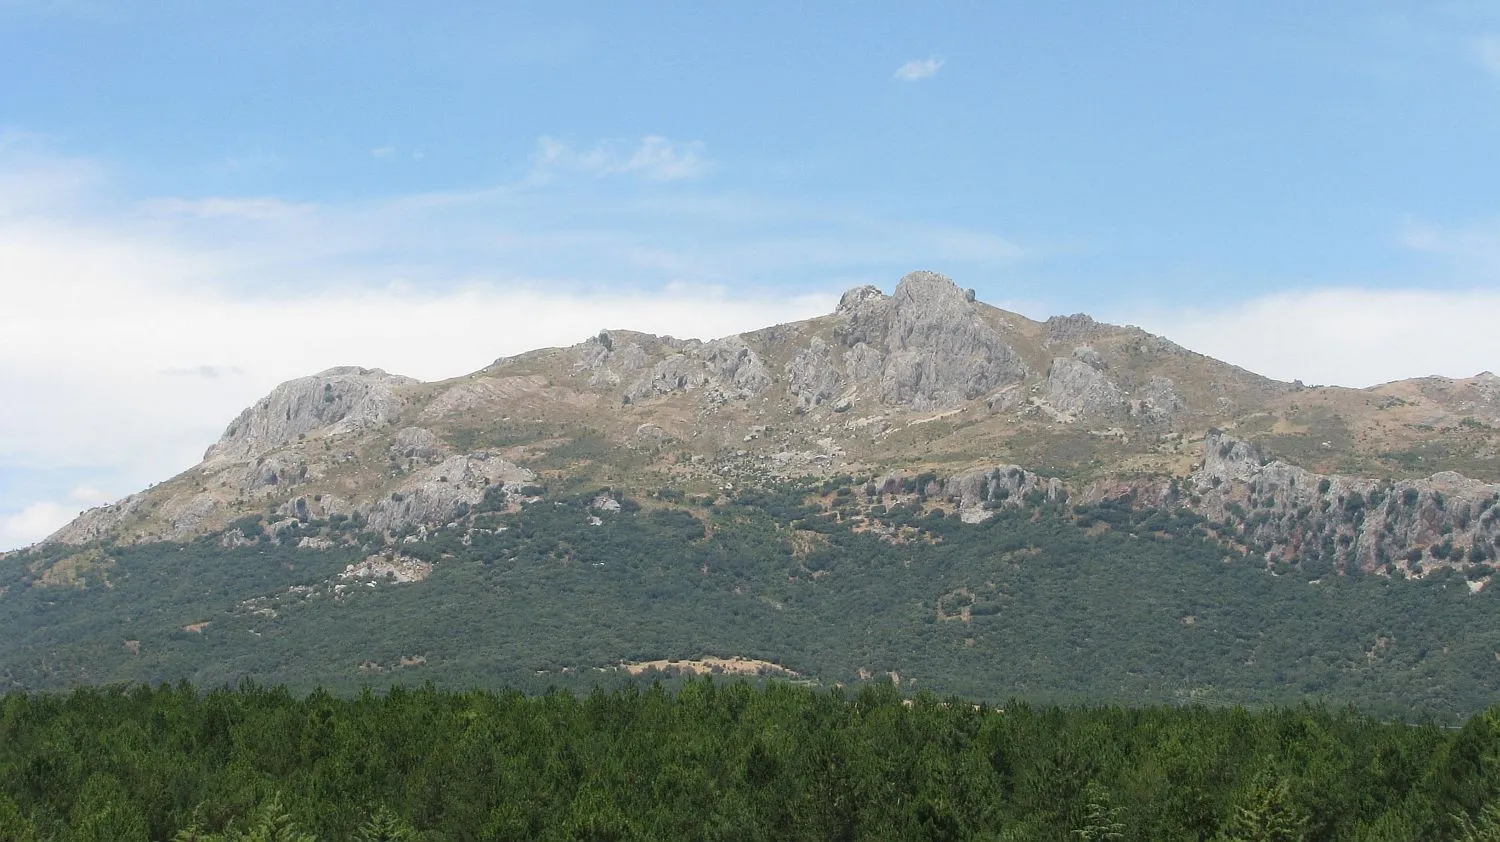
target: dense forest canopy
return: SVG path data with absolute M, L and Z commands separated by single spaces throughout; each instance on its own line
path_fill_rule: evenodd
M 745 840 L 776 839 L 1008 840 L 1439 840 L 1495 838 L 1500 778 L 1500 708 L 1477 715 L 1460 729 L 1384 721 L 1316 706 L 1268 709 L 982 706 L 923 693 L 906 700 L 888 684 L 849 693 L 773 682 L 762 688 L 697 678 L 673 694 L 656 687 L 577 695 L 400 688 L 348 697 L 251 688 L 201 693 L 186 685 L 41 695 L 12 693 L 0 699 L 0 839 L 111 842 L 158 840 Z

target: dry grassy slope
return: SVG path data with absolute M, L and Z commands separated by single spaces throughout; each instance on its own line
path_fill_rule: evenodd
M 931 470 L 953 472 L 985 464 L 1016 464 L 1078 484 L 1110 477 L 1183 476 L 1199 461 L 1206 431 L 1219 427 L 1258 444 L 1266 455 L 1323 472 L 1401 478 L 1452 470 L 1486 481 L 1500 480 L 1500 378 L 1487 374 L 1466 380 L 1427 378 L 1360 390 L 1284 384 L 1192 352 L 1135 328 L 1101 324 L 1081 315 L 1038 322 L 979 303 L 941 276 L 914 272 L 888 297 L 870 288 L 850 291 L 834 314 L 705 343 L 610 330 L 570 348 L 543 349 L 504 359 L 463 378 L 424 384 L 359 370 L 338 370 L 285 385 L 236 422 L 208 461 L 161 485 L 84 516 L 56 535 L 56 540 L 183 538 L 219 530 L 248 513 L 325 516 L 385 509 L 392 524 L 420 516 L 444 519 L 444 507 L 474 498 L 490 485 L 611 485 L 645 489 L 673 484 L 697 492 L 797 475 Z

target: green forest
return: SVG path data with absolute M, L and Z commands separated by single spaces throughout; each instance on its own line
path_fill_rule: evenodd
M 1041 704 L 1289 705 L 1309 700 L 1383 716 L 1457 724 L 1495 702 L 1500 680 L 1500 592 L 1471 589 L 1463 575 L 1440 569 L 1417 581 L 1296 569 L 1274 573 L 1259 559 L 1216 539 L 1212 527 L 1194 518 L 1112 504 L 1077 506 L 1034 501 L 997 507 L 989 521 L 971 525 L 933 501 L 871 506 L 858 483 L 751 490 L 714 500 L 667 491 L 635 499 L 603 489 L 542 496 L 518 510 L 479 506 L 456 528 L 412 533 L 389 545 L 354 521 L 302 521 L 272 544 L 254 517 L 240 525 L 258 543 L 227 549 L 217 541 L 87 548 L 46 546 L 0 558 L 0 690 L 46 690 L 88 685 L 190 681 L 201 687 L 235 686 L 243 680 L 305 692 L 321 686 L 339 694 L 430 681 L 442 689 L 590 690 L 677 679 L 675 668 L 632 676 L 620 664 L 718 656 L 765 660 L 812 685 L 857 687 L 899 676 L 904 695 L 926 690 L 996 703 L 1015 697 Z M 345 580 L 338 574 L 372 554 L 431 566 L 422 581 Z M 101 560 L 66 584 L 47 583 L 42 572 L 84 552 Z M 343 541 L 335 550 L 295 549 L 299 536 Z
M 1241 708 L 984 706 L 922 692 L 908 700 L 887 683 L 852 692 L 772 682 L 762 687 L 696 678 L 672 693 L 657 686 L 578 695 L 398 688 L 346 697 L 251 687 L 202 693 L 187 685 L 79 690 L 66 694 L 11 693 L 0 699 L 0 840 L 71 842 L 308 842 L 312 840 L 857 840 L 1500 840 L 1500 707 L 1477 715 L 1460 728 L 1404 724 L 1308 704 L 1250 712 Z

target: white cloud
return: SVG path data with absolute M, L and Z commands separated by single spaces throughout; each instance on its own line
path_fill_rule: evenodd
M 1130 322 L 1167 337 L 1188 348 L 1286 382 L 1297 379 L 1312 384 L 1364 387 L 1399 379 L 1432 375 L 1464 377 L 1500 367 L 1500 332 L 1492 328 L 1500 319 L 1500 291 L 1377 290 L 1331 288 L 1275 294 L 1212 308 L 1162 309 L 1111 314 L 1111 321 Z
M 579 149 L 564 141 L 545 136 L 538 139 L 534 162 L 539 174 L 543 176 L 556 171 L 571 171 L 599 177 L 622 175 L 635 175 L 654 181 L 674 181 L 701 178 L 712 169 L 713 163 L 706 155 L 702 142 L 676 143 L 658 135 L 649 135 L 636 142 L 605 141 L 584 149 Z
M 51 501 L 32 503 L 15 513 L 0 513 L 0 548 L 12 549 L 28 545 L 44 538 L 79 514 L 81 507 L 70 507 Z
M 397 151 L 395 147 L 391 146 L 383 146 L 372 149 L 370 153 L 371 157 L 378 159 L 387 159 L 393 157 Z
M 1474 43 L 1474 56 L 1480 67 L 1499 78 L 1500 78 L 1500 34 L 1492 34 L 1476 39 Z
M 912 82 L 929 79 L 937 75 L 944 63 L 943 59 L 935 57 L 930 57 L 925 59 L 916 59 L 910 60 L 898 67 L 893 77 L 901 81 Z

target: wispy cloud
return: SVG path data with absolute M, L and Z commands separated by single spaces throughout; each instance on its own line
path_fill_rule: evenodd
M 898 67 L 893 77 L 901 81 L 912 82 L 929 79 L 937 75 L 944 64 L 944 60 L 937 57 L 930 57 L 925 59 L 916 59 L 910 60 Z
M 558 171 L 570 171 L 598 177 L 633 175 L 656 181 L 675 181 L 701 178 L 713 168 L 713 163 L 706 155 L 702 142 L 677 143 L 658 135 L 650 135 L 633 142 L 605 141 L 580 149 L 565 141 L 545 136 L 538 139 L 534 162 L 538 173 L 544 176 Z
M 1479 66 L 1500 80 L 1500 34 L 1490 34 L 1476 39 L 1474 43 L 1474 56 Z
M 298 218 L 305 218 L 316 210 L 316 206 L 309 203 L 291 203 L 272 197 L 252 197 L 236 198 L 211 197 L 200 199 L 189 199 L 170 198 L 151 200 L 138 204 L 139 209 L 151 215 L 194 217 L 207 220 L 222 219 L 233 219 L 251 221 L 271 221 Z
M 393 146 L 388 145 L 375 148 L 370 151 L 371 157 L 377 159 L 387 159 L 395 156 L 397 149 Z
M 1408 249 L 1442 258 L 1448 261 L 1453 272 L 1463 279 L 1491 283 L 1500 270 L 1500 218 L 1491 217 L 1454 225 L 1445 225 L 1422 221 L 1410 221 L 1399 236 L 1399 243 Z

